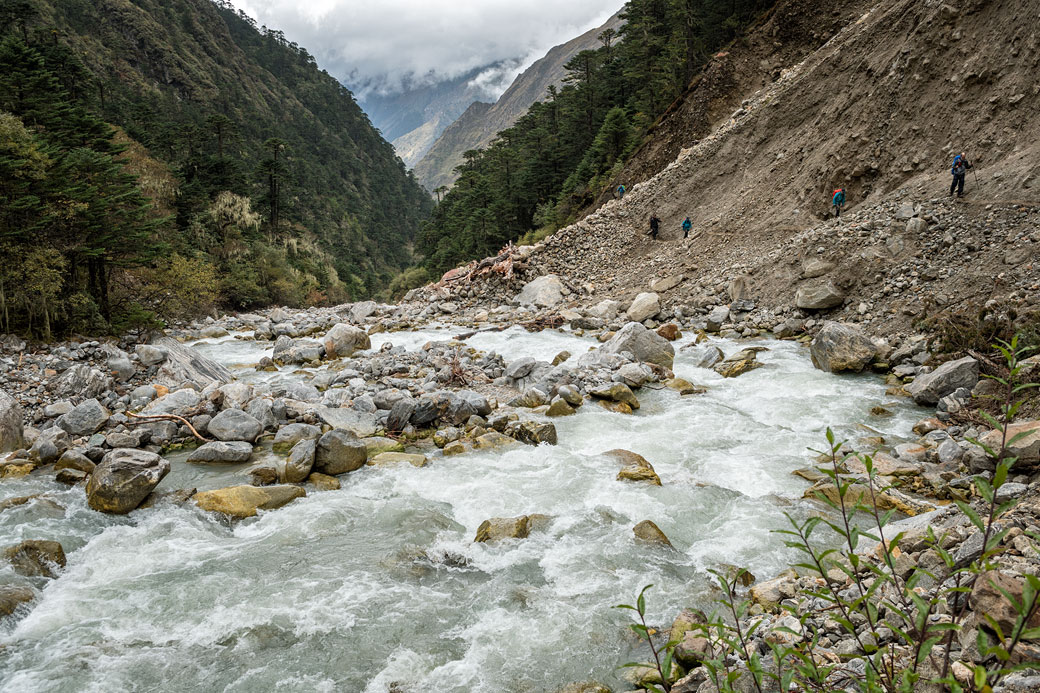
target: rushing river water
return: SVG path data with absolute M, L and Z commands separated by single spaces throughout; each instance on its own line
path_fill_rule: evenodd
M 835 376 L 813 369 L 804 346 L 773 340 L 759 357 L 766 366 L 731 380 L 692 366 L 679 351 L 675 374 L 710 388 L 707 394 L 682 398 L 670 390 L 640 391 L 641 409 L 631 417 L 585 405 L 576 416 L 556 420 L 560 444 L 435 458 L 427 467 L 366 468 L 342 477 L 342 490 L 313 493 L 279 510 L 232 525 L 184 505 L 139 510 L 124 518 L 89 511 L 82 488 L 68 488 L 41 477 L 0 483 L 0 499 L 43 492 L 47 499 L 0 512 L 0 545 L 31 538 L 59 540 L 69 556 L 65 573 L 43 587 L 29 615 L 0 629 L 0 691 L 336 691 L 382 693 L 395 681 L 414 692 L 541 692 L 572 681 L 595 679 L 618 686 L 618 663 L 647 655 L 624 627 L 631 614 L 610 607 L 633 599 L 643 584 L 655 583 L 648 596 L 651 619 L 662 624 L 684 606 L 712 607 L 706 570 L 723 563 L 744 566 L 762 578 L 781 570 L 791 557 L 771 530 L 785 526 L 784 511 L 803 518 L 817 507 L 801 498 L 807 483 L 790 473 L 808 462 L 807 447 L 820 447 L 827 424 L 849 439 L 864 435 L 855 424 L 867 424 L 894 440 L 907 432 L 918 411 L 893 404 L 894 417 L 871 418 L 870 407 L 889 402 L 880 379 L 870 376 Z M 511 331 L 473 335 L 468 344 L 513 359 L 526 354 L 547 360 L 564 348 L 577 355 L 596 343 L 562 332 Z M 547 513 L 553 523 L 526 539 L 489 545 L 472 543 L 477 526 L 487 517 Z M 249 368 L 271 345 L 229 339 L 204 341 L 197 348 L 253 378 L 300 377 L 292 371 L 258 374 Z M 174 469 L 161 488 L 212 487 L 242 482 L 245 466 L 215 469 L 192 467 L 174 459 Z M 652 461 L 664 486 L 616 482 L 617 464 L 597 454 L 613 448 L 628 448 Z M 374 336 L 374 349 L 386 340 L 411 350 L 454 331 L 436 329 Z M 670 537 L 675 550 L 637 544 L 630 528 L 650 518 Z M 0 567 L 0 583 L 14 579 L 8 567 Z M 727 354 L 744 345 L 717 341 Z

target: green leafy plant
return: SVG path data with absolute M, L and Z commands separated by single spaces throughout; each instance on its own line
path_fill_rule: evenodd
M 637 598 L 635 606 L 624 604 L 618 605 L 614 608 L 633 610 L 638 614 L 639 622 L 628 625 L 640 638 L 645 638 L 651 650 L 654 660 L 653 666 L 656 670 L 660 678 L 661 684 L 660 688 L 652 683 L 647 683 L 645 688 L 653 693 L 668 693 L 671 689 L 671 683 L 674 671 L 674 650 L 678 642 L 669 640 L 663 647 L 659 648 L 654 644 L 652 631 L 645 621 L 646 608 L 645 593 L 654 585 L 648 584 L 642 589 Z M 647 667 L 645 663 L 630 662 L 621 666 L 626 667 Z

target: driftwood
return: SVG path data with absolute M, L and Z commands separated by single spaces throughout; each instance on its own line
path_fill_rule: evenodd
M 514 258 L 516 254 L 516 247 L 510 242 L 495 256 L 485 258 L 479 261 L 472 262 L 467 265 L 445 272 L 437 286 L 443 286 L 464 280 L 469 282 L 478 277 L 484 276 L 492 272 L 503 275 L 507 279 L 512 278 L 514 269 Z
M 213 442 L 200 435 L 188 420 L 180 416 L 172 414 L 140 415 L 129 412 L 125 412 L 127 416 L 137 420 L 126 422 L 131 424 L 144 423 L 150 423 L 158 421 L 171 421 L 178 422 L 186 426 L 191 432 L 195 438 L 204 443 Z
M 512 325 L 503 325 L 501 326 L 496 326 L 472 331 L 453 336 L 453 339 L 459 341 L 463 341 L 477 334 L 491 332 L 502 332 Z
M 562 326 L 566 321 L 558 313 L 550 316 L 541 317 L 520 324 L 529 332 L 538 332 L 548 328 L 556 328 Z

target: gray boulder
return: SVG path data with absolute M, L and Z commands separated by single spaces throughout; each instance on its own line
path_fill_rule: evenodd
M 285 336 L 277 338 L 274 346 L 272 357 L 276 362 L 284 364 L 301 364 L 320 360 L 325 354 L 325 347 L 317 341 L 305 339 L 295 339 Z
M 0 389 L 0 453 L 20 449 L 25 446 L 23 423 L 23 412 L 17 401 L 4 391 Z
M 530 374 L 538 362 L 532 357 L 522 357 L 509 363 L 506 368 L 504 373 L 505 377 L 515 380 L 522 378 Z
M 630 322 L 622 328 L 608 341 L 600 348 L 600 352 L 608 354 L 618 354 L 628 351 L 639 361 L 656 364 L 668 368 L 672 368 L 674 357 L 674 349 L 670 342 L 653 331 L 646 328 L 638 322 Z
M 200 464 L 219 463 L 242 463 L 247 462 L 252 454 L 253 448 L 252 444 L 248 442 L 230 441 L 217 441 L 204 444 L 192 452 L 187 458 L 187 462 Z
M 330 407 L 320 407 L 314 411 L 320 419 L 334 429 L 348 431 L 360 437 L 365 437 L 374 435 L 377 429 L 376 417 L 373 413 L 361 412 L 351 408 L 342 407 L 338 408 Z
M 48 387 L 58 398 L 75 397 L 99 397 L 112 388 L 113 384 L 112 379 L 100 371 L 85 364 L 78 364 L 67 369 Z
M 166 357 L 157 370 L 153 382 L 172 388 L 179 387 L 184 383 L 190 383 L 201 389 L 213 384 L 219 385 L 231 382 L 234 377 L 227 368 L 190 347 L 168 337 L 161 337 L 152 344 L 165 353 Z
M 337 475 L 351 472 L 361 468 L 366 463 L 368 456 L 367 446 L 355 435 L 349 431 L 343 430 L 334 430 L 326 433 L 318 440 L 315 451 L 313 470 L 327 475 Z
M 706 330 L 709 332 L 718 332 L 723 324 L 729 320 L 730 310 L 728 306 L 716 306 L 709 314 L 706 320 Z
M 118 381 L 123 382 L 131 378 L 136 371 L 135 367 L 127 353 L 113 346 L 105 347 L 108 354 L 106 362 L 106 366 L 108 370 Z
M 369 336 L 364 330 L 347 324 L 339 323 L 327 332 L 323 340 L 326 358 L 332 359 L 339 358 L 348 358 L 357 351 L 371 349 L 371 341 Z
M 109 412 L 101 405 L 97 399 L 89 399 L 79 404 L 71 411 L 61 416 L 56 422 L 59 427 L 73 436 L 84 436 L 93 434 L 101 428 L 108 420 L 110 416 Z
M 160 364 L 167 359 L 167 352 L 160 347 L 147 344 L 140 344 L 136 346 L 136 354 L 140 362 L 147 367 Z
M 856 327 L 835 322 L 827 322 L 813 340 L 810 346 L 811 360 L 816 368 L 833 373 L 850 371 L 859 372 L 865 369 L 877 356 L 877 349 L 868 336 Z
M 282 451 L 289 450 L 303 440 L 316 439 L 321 436 L 321 429 L 313 425 L 301 423 L 293 423 L 279 429 L 275 435 L 273 443 L 273 448 L 277 451 Z
M 796 291 L 795 303 L 798 308 L 810 310 L 824 310 L 839 307 L 843 304 L 846 294 L 830 280 L 804 285 Z
M 974 358 L 965 357 L 960 359 L 943 364 L 930 373 L 917 376 L 906 388 L 907 392 L 911 395 L 916 403 L 922 405 L 935 405 L 941 399 L 962 387 L 969 389 L 973 388 L 979 381 L 979 363 Z
M 289 483 L 299 483 L 305 481 L 311 472 L 315 461 L 317 446 L 317 439 L 306 439 L 298 442 L 292 449 L 285 463 L 284 482 Z
M 630 320 L 636 322 L 641 322 L 658 314 L 661 309 L 659 297 L 657 293 L 648 292 L 638 294 L 634 300 L 626 313 L 626 317 Z
M 412 398 L 408 397 L 399 400 L 393 404 L 387 417 L 386 430 L 392 432 L 401 432 L 408 425 L 416 406 L 415 402 Z
M 725 358 L 724 354 L 720 348 L 710 344 L 706 344 L 694 350 L 691 354 L 694 366 L 701 368 L 711 368 Z
M 170 463 L 155 453 L 133 449 L 116 449 L 106 454 L 91 475 L 86 488 L 88 505 L 94 510 L 115 514 L 126 514 L 139 506 L 170 470 Z
M 202 402 L 200 395 L 194 389 L 186 388 L 174 391 L 152 401 L 145 406 L 141 413 L 145 415 L 172 414 L 185 417 L 192 415 Z
M 565 288 L 561 280 L 555 274 L 548 274 L 537 278 L 526 284 L 515 298 L 516 302 L 521 305 L 531 305 L 541 307 L 554 307 L 563 301 L 563 292 Z
M 236 409 L 227 409 L 217 414 L 208 424 L 208 432 L 220 441 L 244 441 L 253 442 L 263 431 L 263 425 L 253 417 L 243 411 Z

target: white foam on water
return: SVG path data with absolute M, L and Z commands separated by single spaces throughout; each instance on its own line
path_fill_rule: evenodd
M 625 629 L 630 614 L 610 607 L 633 600 L 644 584 L 656 584 L 648 596 L 650 619 L 662 625 L 684 606 L 711 607 L 707 570 L 726 562 L 765 577 L 785 567 L 793 557 L 772 530 L 786 527 L 785 511 L 802 518 L 819 508 L 801 497 L 807 484 L 790 473 L 809 462 L 808 446 L 821 446 L 828 422 L 841 437 L 856 437 L 855 423 L 865 422 L 890 437 L 907 430 L 920 411 L 893 404 L 894 417 L 874 420 L 869 407 L 889 402 L 880 379 L 870 376 L 835 376 L 812 369 L 806 349 L 794 343 L 767 341 L 761 368 L 731 380 L 694 366 L 685 351 L 676 355 L 676 375 L 709 387 L 707 394 L 683 397 L 668 389 L 640 391 L 641 408 L 632 416 L 615 415 L 589 402 L 575 416 L 555 420 L 560 443 L 432 459 L 427 467 L 366 468 L 342 477 L 341 491 L 315 492 L 276 511 L 232 525 L 189 507 L 155 507 L 118 518 L 88 510 L 81 491 L 38 478 L 4 482 L 2 498 L 43 491 L 65 509 L 19 507 L 0 513 L 0 535 L 5 545 L 24 538 L 57 538 L 68 550 L 69 565 L 60 578 L 45 585 L 30 615 L 0 631 L 0 689 L 29 691 L 195 690 L 386 691 L 393 681 L 412 691 L 550 691 L 569 681 L 596 679 L 618 686 L 617 663 L 647 654 Z M 564 348 L 576 356 L 595 343 L 566 332 L 513 330 L 472 336 L 467 343 L 514 358 L 527 355 L 547 361 Z M 483 519 L 535 513 L 550 515 L 549 525 L 527 538 L 484 545 L 471 541 Z M 599 453 L 621 447 L 646 456 L 663 479 L 662 487 L 616 482 L 617 463 Z M 670 537 L 675 549 L 637 543 L 631 527 L 650 518 Z M 230 483 L 233 472 L 182 467 L 178 484 Z M 449 336 L 446 329 L 384 336 L 407 349 Z M 729 354 L 747 344 L 715 341 Z M 222 343 L 244 355 L 248 341 Z

